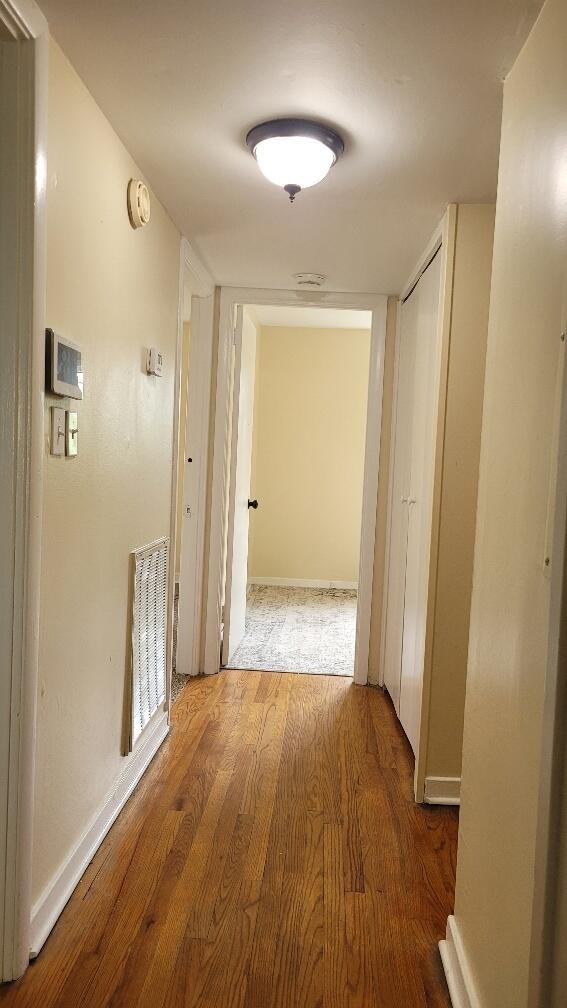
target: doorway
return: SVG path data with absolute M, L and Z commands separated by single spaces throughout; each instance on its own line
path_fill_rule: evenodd
M 257 291 L 257 297 L 239 298 L 236 291 L 222 291 L 217 410 L 227 409 L 225 452 L 224 490 L 219 588 L 218 630 L 213 623 L 214 612 L 208 606 L 205 657 L 211 656 L 213 633 L 218 632 L 215 667 L 205 667 L 211 673 L 221 666 L 353 676 L 358 683 L 367 680 L 383 369 L 383 354 L 386 298 L 361 295 L 325 295 L 303 304 L 297 293 Z M 223 347 L 222 300 L 229 309 L 230 339 L 224 376 L 221 369 Z M 215 592 L 214 542 L 211 538 L 209 591 Z M 215 429 L 215 461 L 218 466 L 222 431 Z M 213 510 L 217 497 L 213 471 Z
M 209 418 L 213 349 L 213 315 L 214 285 L 186 239 L 181 240 L 178 343 L 176 366 L 177 379 L 175 416 L 171 526 L 175 531 L 171 546 L 171 661 L 170 700 L 175 700 L 190 676 L 201 672 L 201 634 L 207 483 L 207 467 L 209 447 Z
M 353 676 L 354 662 L 371 321 L 371 312 L 272 306 L 246 306 L 237 308 L 234 370 L 222 665 L 234 668 Z

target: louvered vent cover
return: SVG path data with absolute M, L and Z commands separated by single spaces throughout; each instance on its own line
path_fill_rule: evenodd
M 131 715 L 129 719 L 130 735 L 130 751 L 153 715 L 165 700 L 166 676 L 167 604 L 167 586 L 169 538 L 163 538 L 132 553 L 133 567 L 132 652 L 132 669 L 130 699 Z

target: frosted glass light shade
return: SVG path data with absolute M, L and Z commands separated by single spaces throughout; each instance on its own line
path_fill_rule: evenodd
M 328 173 L 335 160 L 335 156 L 332 150 L 319 140 L 301 136 L 285 136 L 264 139 L 256 147 L 254 153 L 260 170 L 269 181 L 278 186 L 295 185 L 303 189 L 319 183 Z
M 298 118 L 283 118 L 262 123 L 250 130 L 245 140 L 264 176 L 272 183 L 285 189 L 292 202 L 301 190 L 315 185 L 323 180 L 344 149 L 343 139 L 333 129 L 317 122 Z

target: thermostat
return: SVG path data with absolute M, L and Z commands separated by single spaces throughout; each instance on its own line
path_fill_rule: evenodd
M 146 368 L 149 375 L 162 376 L 163 372 L 163 357 L 156 347 L 152 347 L 147 350 L 147 364 Z
M 46 329 L 46 383 L 49 390 L 59 395 L 77 399 L 83 399 L 83 371 L 81 350 L 79 346 L 67 339 L 60 336 L 51 329 Z
M 133 228 L 141 228 L 149 222 L 151 211 L 149 190 L 143 181 L 136 179 L 131 179 L 128 185 L 127 197 L 128 211 L 130 222 Z

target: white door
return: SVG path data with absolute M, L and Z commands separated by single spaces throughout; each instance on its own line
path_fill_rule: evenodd
M 419 741 L 425 648 L 433 492 L 439 364 L 438 357 L 439 338 L 438 330 L 441 266 L 441 254 L 438 254 L 423 274 L 409 300 L 416 299 L 411 321 L 415 332 L 415 356 L 413 374 L 413 404 L 412 408 L 410 482 L 408 506 L 408 527 L 402 652 L 402 665 L 399 716 L 415 754 Z
M 233 406 L 230 467 L 226 577 L 222 663 L 227 666 L 245 634 L 248 565 L 249 506 L 251 471 L 256 350 L 256 328 L 246 313 L 239 305 L 236 322 Z
M 398 714 L 400 697 L 406 568 L 408 521 L 408 501 L 410 486 L 412 415 L 414 390 L 414 363 L 416 330 L 415 319 L 417 299 L 412 295 L 401 307 L 401 314 L 397 363 L 396 397 L 394 423 L 394 448 L 390 528 L 390 541 L 388 559 L 386 613 L 384 650 L 384 682 Z

